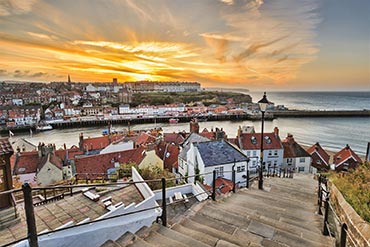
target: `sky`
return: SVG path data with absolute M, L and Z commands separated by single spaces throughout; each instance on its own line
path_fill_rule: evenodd
M 184 0 L 67 0 L 60 1 L 36 0 L 0 0 L 0 80 L 43 81 L 66 81 L 69 74 L 73 82 L 110 81 L 117 77 L 119 82 L 144 80 L 159 81 L 198 81 L 205 87 L 245 88 L 255 90 L 370 90 L 370 1 L 366 0 Z

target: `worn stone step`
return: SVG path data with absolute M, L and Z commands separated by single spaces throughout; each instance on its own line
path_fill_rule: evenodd
M 208 247 L 211 246 L 204 243 L 192 238 L 188 236 L 171 229 L 163 226 L 161 226 L 158 230 L 157 232 L 167 237 L 179 242 L 184 245 L 188 246 L 197 247 Z
M 135 239 L 133 243 L 126 246 L 129 247 L 156 247 L 159 245 L 153 245 L 147 242 L 141 238 L 139 237 L 135 237 Z
M 249 219 L 242 217 L 239 216 L 241 215 L 237 215 L 224 211 L 221 214 L 220 211 L 216 210 L 212 207 L 210 205 L 206 205 L 202 210 L 197 213 L 199 214 L 197 215 L 202 214 L 209 217 L 226 223 L 233 226 L 238 227 L 246 227 L 249 225 L 250 221 Z M 217 206 L 217 202 L 216 204 L 213 206 Z
M 209 217 L 205 215 L 199 213 L 189 219 L 203 225 L 205 225 L 209 227 L 211 227 L 225 233 L 232 235 L 236 228 L 235 226 L 228 224 L 216 219 Z
M 168 247 L 175 247 L 173 246 L 180 247 L 186 247 L 186 245 L 182 243 L 165 236 L 157 232 L 153 231 L 150 232 L 150 233 L 144 240 L 149 243 L 155 246 Z
M 284 231 L 277 230 L 272 240 L 286 244 L 290 246 L 296 246 L 315 247 L 322 247 L 326 246 L 328 247 L 330 246 L 328 242 L 328 241 L 321 242 L 311 241 L 305 238 L 301 238 L 288 232 Z
M 204 243 L 205 244 L 211 246 L 215 246 L 218 240 L 218 238 L 207 234 L 204 232 L 197 231 L 183 226 L 180 224 L 175 224 L 171 229 L 188 236 L 193 238 L 194 239 Z
M 107 240 L 105 243 L 102 243 L 104 244 L 99 247 L 123 247 L 115 242 L 116 241 L 111 240 Z
M 236 205 L 232 205 L 232 210 L 233 208 L 232 214 L 238 215 L 242 218 L 246 217 L 250 220 L 254 220 L 271 226 L 275 228 L 283 231 L 287 231 L 298 236 L 302 237 L 307 238 L 314 241 L 316 240 L 325 239 L 325 238 L 322 234 L 317 232 L 318 226 L 311 226 L 312 229 L 315 229 L 315 231 L 305 229 L 298 226 L 276 220 L 267 216 L 262 215 L 255 211 L 247 208 L 243 208 Z M 226 211 L 230 213 L 229 205 L 221 204 L 216 205 L 208 205 L 221 215 Z
M 132 243 L 133 243 L 134 239 L 135 239 L 135 235 L 130 232 L 127 232 L 124 234 L 116 240 L 114 241 L 121 246 L 126 246 Z
M 201 224 L 191 220 L 192 219 L 186 219 L 180 224 L 183 226 L 193 230 L 205 233 L 219 239 L 241 246 L 249 246 L 250 240 L 245 238 L 244 236 L 234 236 L 221 231 L 206 225 Z

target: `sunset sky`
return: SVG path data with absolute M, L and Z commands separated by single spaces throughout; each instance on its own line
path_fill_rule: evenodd
M 0 0 L 0 80 L 59 81 L 66 81 L 69 73 L 73 81 L 110 81 L 116 77 L 120 82 L 141 80 L 182 81 L 197 81 L 206 87 L 233 87 L 257 90 L 263 89 L 278 90 L 370 90 L 370 1 L 366 0 L 59 0 Z

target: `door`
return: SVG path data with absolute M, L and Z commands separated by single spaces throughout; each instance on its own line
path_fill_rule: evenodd
M 7 179 L 5 171 L 5 166 L 0 166 L 0 192 L 7 190 Z M 0 195 L 0 209 L 9 207 L 10 206 L 11 206 L 10 198 L 10 194 L 3 194 L 5 195 Z

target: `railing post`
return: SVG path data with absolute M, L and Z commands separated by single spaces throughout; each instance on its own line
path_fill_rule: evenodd
M 324 205 L 325 205 L 324 221 L 323 228 L 323 235 L 327 236 L 329 235 L 328 226 L 327 227 L 328 222 L 329 206 L 329 192 L 326 192 L 326 197 Z
M 70 183 L 70 196 L 73 196 L 72 185 L 72 183 Z
M 34 212 L 34 210 L 32 198 L 32 190 L 29 184 L 25 182 L 22 186 L 23 195 L 24 199 L 26 219 L 27 225 L 29 246 L 32 247 L 38 247 L 38 242 L 36 224 Z
M 249 180 L 250 174 L 249 173 L 249 169 L 247 170 L 246 183 L 246 188 L 249 188 Z
M 320 197 L 321 183 L 321 173 L 318 178 L 318 195 L 317 193 L 318 199 L 318 205 L 320 205 Z
M 162 224 L 163 226 L 167 226 L 167 210 L 166 195 L 166 179 L 164 178 L 161 179 L 162 185 L 162 217 L 161 215 Z
M 233 165 L 232 170 L 232 176 L 233 188 L 232 189 L 233 193 L 235 193 L 236 181 L 235 166 L 236 165 Z
M 321 211 L 322 203 L 322 199 L 323 193 L 321 185 L 320 185 L 319 189 L 318 204 L 318 214 L 321 215 L 322 215 L 322 209 Z
M 340 247 L 344 247 L 346 246 L 347 230 L 348 229 L 346 224 L 344 223 L 343 223 L 341 228 L 340 243 Z
M 213 175 L 212 190 L 212 200 L 215 201 L 216 197 L 216 170 L 213 170 Z

